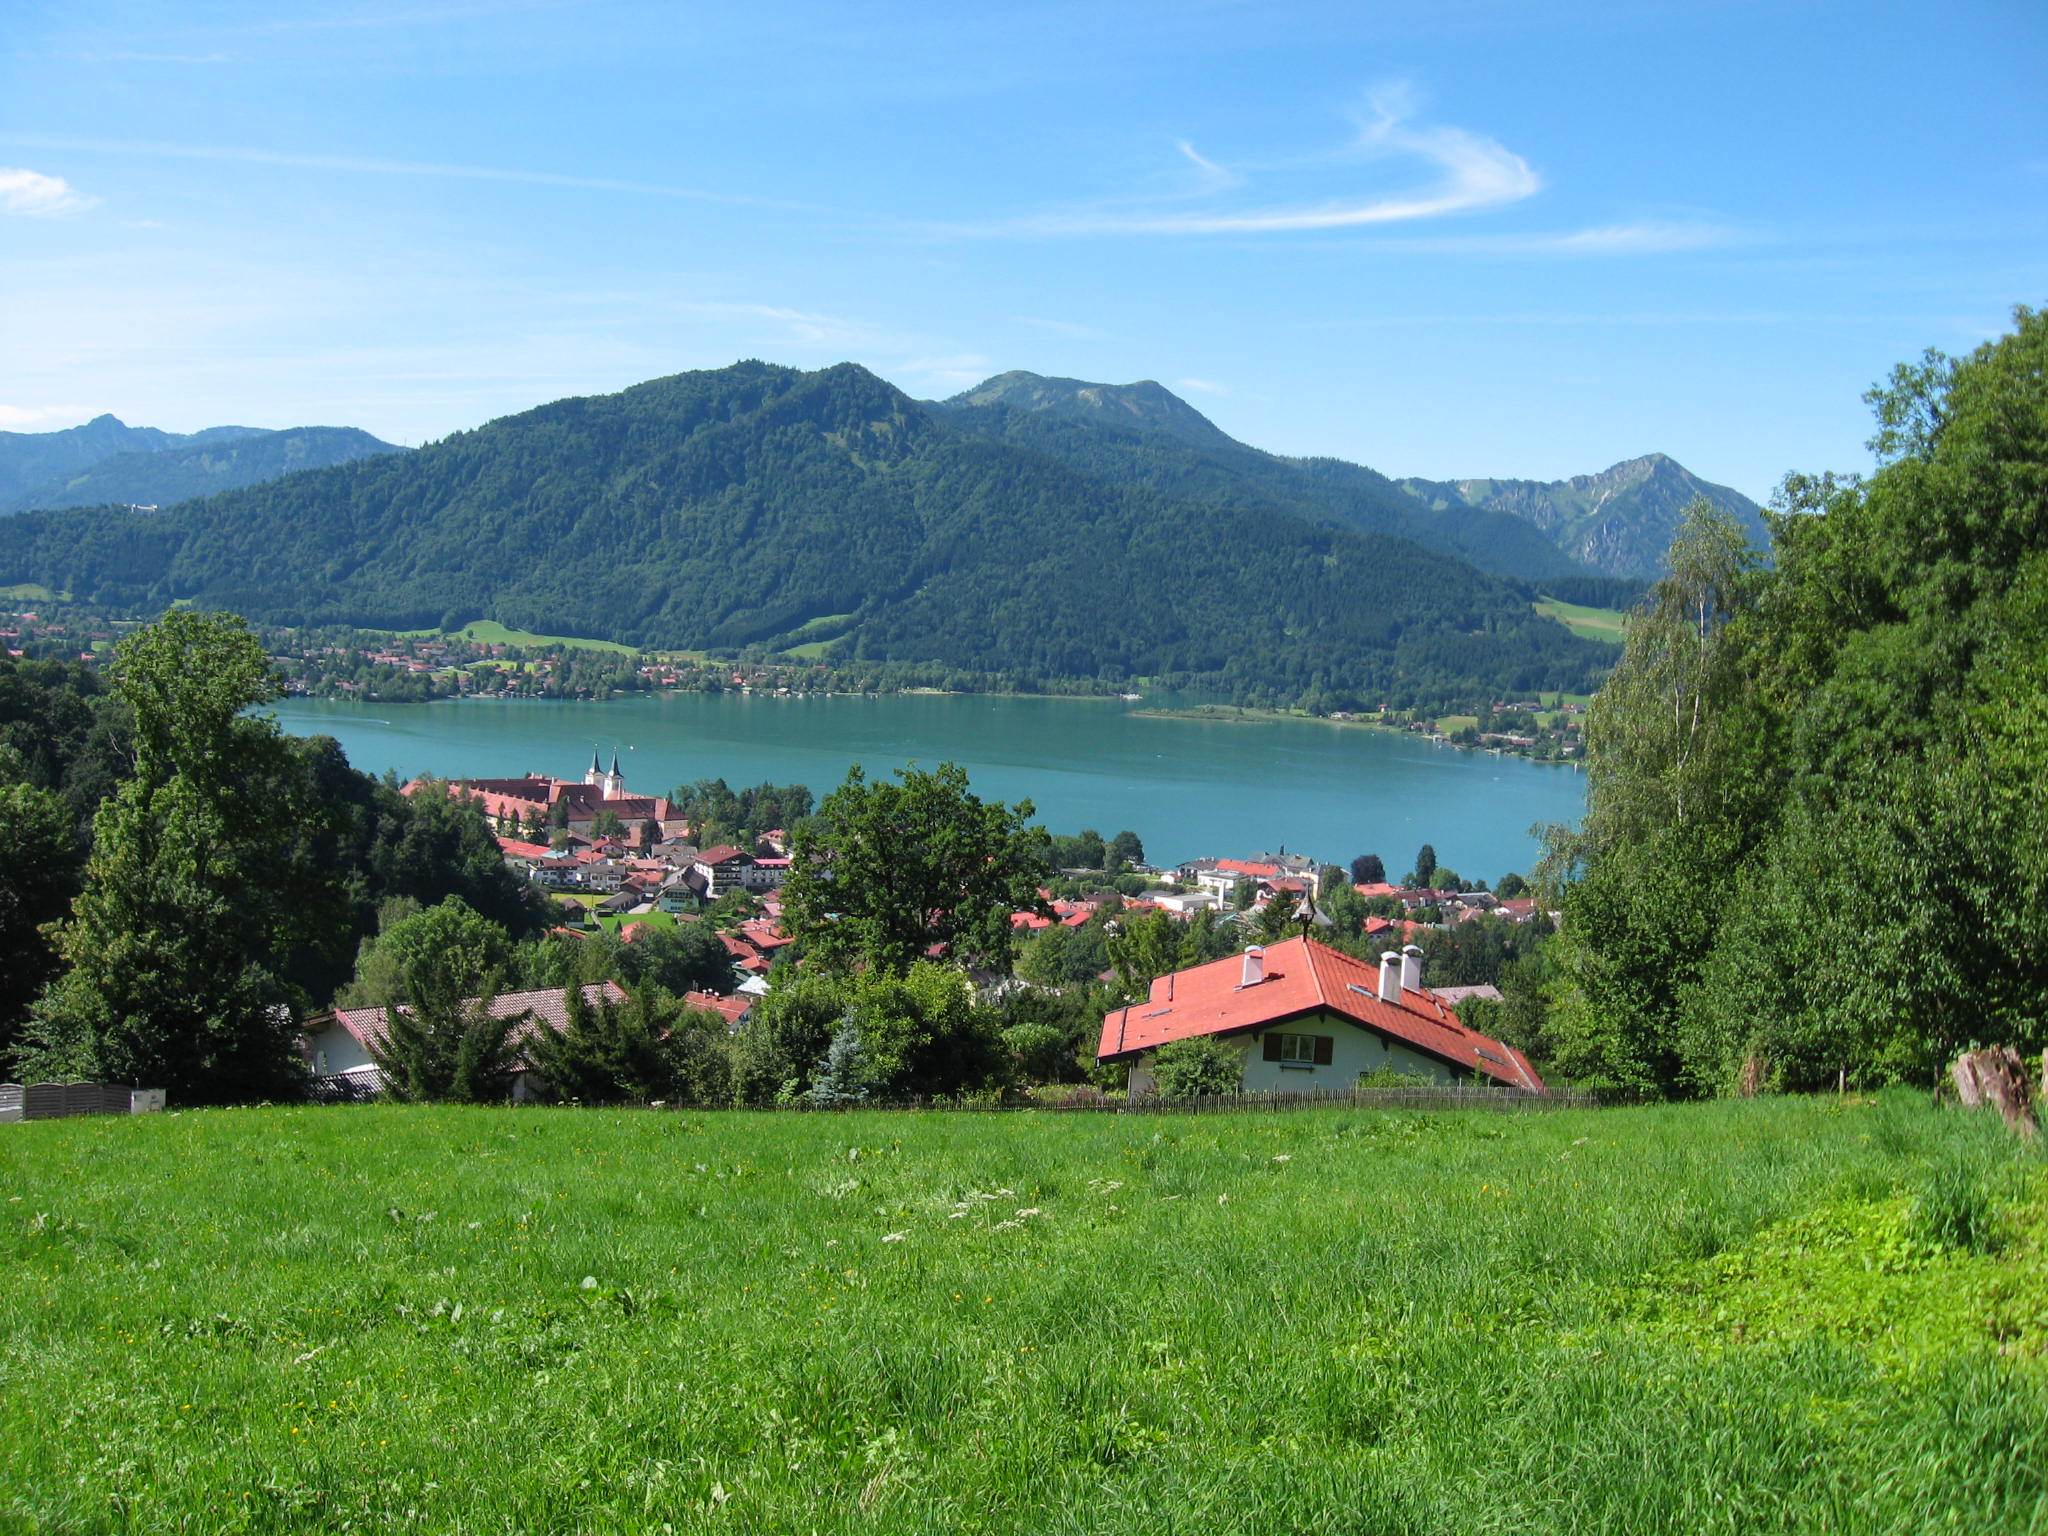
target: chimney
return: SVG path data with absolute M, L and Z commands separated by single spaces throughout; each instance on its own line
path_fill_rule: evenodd
M 1422 988 L 1422 967 L 1423 953 L 1419 946 L 1410 943 L 1401 950 L 1401 985 L 1404 990 L 1421 992 Z
M 1248 987 L 1260 984 L 1264 980 L 1263 950 L 1260 946 L 1248 946 L 1244 954 L 1241 987 Z
M 1381 955 L 1378 994 L 1381 1001 L 1400 1006 L 1400 977 L 1402 962 L 1400 954 L 1390 951 Z

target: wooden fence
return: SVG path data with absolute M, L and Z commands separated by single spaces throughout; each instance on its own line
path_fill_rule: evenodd
M 1520 1089 L 1417 1085 L 1413 1086 L 1208 1095 L 1184 1098 L 1168 1098 L 1152 1095 L 1126 1100 L 1082 1092 L 1058 1101 L 1019 1100 L 958 1102 L 947 1100 L 884 1100 L 820 1103 L 803 1100 L 777 1107 L 797 1112 L 828 1113 L 873 1109 L 909 1111 L 1178 1114 L 1281 1112 L 1305 1108 L 1343 1106 L 1355 1108 L 1425 1112 L 1447 1111 L 1538 1112 L 1599 1107 L 1612 1100 L 1584 1091 L 1536 1094 Z

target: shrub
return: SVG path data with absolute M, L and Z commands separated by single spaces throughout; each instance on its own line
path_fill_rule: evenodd
M 1158 1093 L 1168 1099 L 1234 1093 L 1240 1090 L 1244 1063 L 1238 1048 L 1216 1037 L 1198 1037 L 1166 1043 L 1155 1052 L 1151 1065 Z

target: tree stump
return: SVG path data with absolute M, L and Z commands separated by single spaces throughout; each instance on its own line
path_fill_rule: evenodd
M 2032 1086 L 2017 1050 L 2010 1045 L 1967 1052 L 1958 1057 L 1951 1070 L 1963 1106 L 1976 1107 L 1988 1103 L 1996 1107 L 2009 1131 L 2025 1140 L 2034 1140 L 2039 1132 L 2034 1115 Z M 2048 1072 L 2048 1053 L 2044 1053 L 2044 1072 Z
M 1751 1054 L 1744 1059 L 1740 1075 L 1739 1086 L 1740 1097 L 1748 1098 L 1756 1097 L 1761 1090 L 1764 1076 L 1764 1061 L 1759 1055 Z

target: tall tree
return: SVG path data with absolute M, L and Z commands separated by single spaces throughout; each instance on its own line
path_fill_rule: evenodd
M 948 762 L 929 772 L 910 767 L 897 771 L 897 782 L 869 781 L 859 766 L 825 799 L 814 818 L 793 833 L 791 871 L 783 890 L 785 921 L 811 957 L 829 968 L 874 967 L 902 974 L 935 947 L 971 964 L 1007 972 L 1012 952 L 1011 912 L 1043 906 L 1035 890 L 1045 875 L 1042 835 L 1026 825 L 1034 807 L 982 801 L 971 792 L 965 771 Z
M 94 850 L 71 918 L 56 931 L 56 949 L 71 968 L 39 1001 L 30 1031 L 29 1069 L 165 1087 L 178 1101 L 210 1103 L 296 1095 L 304 1083 L 290 990 L 279 977 L 292 948 L 334 915 L 337 893 L 330 882 L 305 883 L 303 867 L 275 855 L 327 809 L 291 795 L 290 753 L 272 722 L 248 719 L 243 711 L 276 695 L 264 649 L 239 618 L 174 610 L 117 646 L 113 681 L 134 714 L 135 772 L 94 817 Z
M 1379 854 L 1365 853 L 1354 857 L 1350 864 L 1349 873 L 1354 884 L 1370 884 L 1381 883 L 1386 880 L 1386 869 Z

